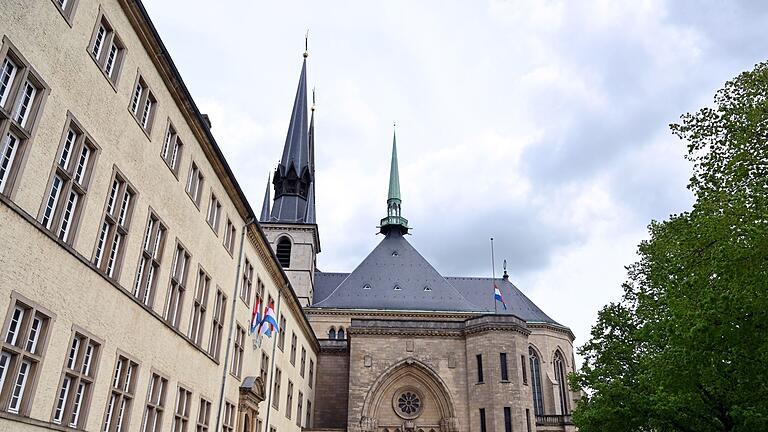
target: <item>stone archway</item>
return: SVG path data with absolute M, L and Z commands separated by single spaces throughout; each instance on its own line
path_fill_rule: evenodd
M 389 368 L 379 376 L 370 388 L 365 398 L 360 421 L 360 427 L 363 432 L 377 432 L 399 430 L 403 432 L 415 432 L 420 429 L 425 430 L 439 430 L 443 432 L 458 432 L 458 425 L 453 398 L 446 384 L 431 367 L 416 359 L 408 358 L 397 363 Z

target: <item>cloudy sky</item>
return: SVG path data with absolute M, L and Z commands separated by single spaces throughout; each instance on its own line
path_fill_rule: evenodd
M 397 127 L 404 214 L 414 228 L 410 240 L 444 275 L 490 275 L 489 237 L 496 237 L 497 270 L 505 258 L 513 281 L 549 315 L 573 329 L 579 345 L 585 342 L 601 305 L 619 298 L 626 265 L 634 261 L 637 244 L 646 237 L 647 223 L 690 208 L 693 199 L 685 187 L 692 167 L 683 158 L 686 145 L 671 135 L 667 126 L 681 114 L 709 104 L 715 91 L 728 79 L 766 59 L 768 2 L 704 1 L 422 1 L 274 2 L 243 0 L 183 0 L 143 0 L 200 109 L 211 116 L 214 133 L 254 208 L 260 208 L 267 177 L 280 158 L 300 69 L 305 32 L 310 29 L 308 80 L 317 90 L 316 139 L 318 220 L 323 250 L 317 260 L 324 271 L 351 271 L 381 239 L 375 235 L 377 222 L 384 215 L 393 120 Z

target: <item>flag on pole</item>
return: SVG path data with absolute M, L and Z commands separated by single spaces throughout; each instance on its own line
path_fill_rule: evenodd
M 261 299 L 257 296 L 255 300 L 249 330 L 249 334 L 257 333 L 260 322 L 261 324 L 262 318 L 261 303 Z
M 280 330 L 277 320 L 277 317 L 275 312 L 273 303 L 270 303 L 265 313 L 265 315 L 261 323 L 261 328 L 260 333 L 266 335 L 271 338 L 272 331 L 279 334 Z
M 498 301 L 502 303 L 504 309 L 506 310 L 507 306 L 504 300 L 500 290 L 494 281 L 494 295 L 495 301 Z

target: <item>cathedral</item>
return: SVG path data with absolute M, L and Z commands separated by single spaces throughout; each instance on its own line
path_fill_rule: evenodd
M 314 408 L 314 424 L 304 430 L 372 432 L 545 431 L 575 431 L 570 415 L 578 396 L 568 388 L 566 376 L 574 371 L 573 332 L 543 312 L 510 281 L 505 269 L 502 278 L 443 276 L 408 241 L 409 228 L 399 178 L 396 140 L 393 136 L 386 214 L 379 222 L 380 243 L 350 272 L 326 272 L 316 268 L 316 256 L 321 252 L 319 232 L 316 220 L 314 102 L 308 111 L 307 84 L 307 57 L 305 53 L 283 153 L 266 191 L 259 220 L 320 344 L 317 362 L 317 395 Z M 497 287 L 505 303 L 493 297 Z

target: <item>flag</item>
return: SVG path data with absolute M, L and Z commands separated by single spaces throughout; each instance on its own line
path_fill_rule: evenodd
M 261 324 L 262 318 L 261 303 L 261 299 L 257 296 L 255 300 L 250 324 L 249 333 L 252 334 L 257 332 L 260 322 Z
M 271 337 L 272 330 L 279 334 L 280 331 L 273 303 L 270 303 L 261 322 L 261 328 L 260 333 Z
M 500 290 L 496 284 L 494 282 L 494 297 L 495 301 L 500 301 L 502 304 L 504 309 L 506 310 L 507 306 L 504 300 Z

